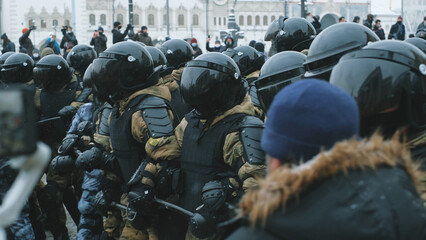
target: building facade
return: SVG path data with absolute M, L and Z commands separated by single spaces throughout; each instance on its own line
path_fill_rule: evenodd
M 108 38 L 108 46 L 112 45 L 112 37 L 111 32 L 114 21 L 120 21 L 124 29 L 128 21 L 128 0 L 75 0 L 75 22 L 72 22 L 71 0 L 51 0 L 35 1 L 13 0 L 1 1 L 1 31 L 6 33 L 16 44 L 23 28 L 34 24 L 38 28 L 32 34 L 33 43 L 38 46 L 42 44 L 51 32 L 56 32 L 58 41 L 62 38 L 61 27 L 67 25 L 75 26 L 74 31 L 80 43 L 89 43 L 93 33 L 99 26 L 103 27 Z M 236 22 L 245 33 L 245 38 L 240 40 L 238 44 L 247 44 L 251 40 L 262 41 L 269 24 L 280 16 L 300 17 L 300 0 L 242 0 L 238 1 L 228 0 L 169 0 L 170 38 L 187 38 L 194 37 L 198 39 L 200 47 L 204 48 L 207 35 L 211 36 L 212 41 L 220 37 L 219 31 L 226 29 L 230 9 L 234 7 Z M 153 40 L 161 40 L 167 36 L 167 15 L 166 0 L 133 0 L 133 21 L 136 33 L 144 25 L 148 27 L 148 31 Z M 328 13 L 333 14 L 338 17 L 343 16 L 349 21 L 356 15 L 363 19 L 371 10 L 370 0 L 309 0 L 307 4 L 309 12 L 321 17 Z

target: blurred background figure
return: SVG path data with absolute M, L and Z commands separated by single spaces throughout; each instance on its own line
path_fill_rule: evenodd
M 403 20 L 401 16 L 400 15 L 397 19 L 397 22 L 394 24 L 392 26 L 389 33 L 388 38 L 389 39 L 401 40 L 405 40 L 405 26 L 402 22 Z
M 215 43 L 215 45 L 211 48 L 209 44 L 209 43 L 211 39 L 209 36 L 207 39 L 206 46 L 206 50 L 210 52 L 222 52 L 226 50 L 226 47 L 222 45 L 221 44 L 220 40 L 216 40 Z
M 101 27 L 99 27 L 95 32 L 90 43 L 90 45 L 94 46 L 94 48 L 98 55 L 99 57 L 99 54 L 106 50 L 107 47 L 106 42 L 107 42 L 107 38 L 104 34 L 104 29 Z
M 355 16 L 353 20 L 354 23 L 359 24 L 360 21 L 360 17 L 359 16 Z
M 72 27 L 70 26 L 63 26 L 63 27 L 61 30 L 61 31 L 63 35 L 60 45 L 60 48 L 63 49 L 63 54 L 64 58 L 66 58 L 68 54 L 75 45 L 78 45 L 78 43 L 77 39 L 75 35 L 72 31 Z
M 6 34 L 7 33 L 3 33 L 1 36 L 1 39 L 3 48 L 2 53 L 11 52 L 15 52 L 15 44 L 12 42 L 11 41 Z
M 385 40 L 385 33 L 381 25 L 381 23 L 380 19 L 376 19 L 375 24 L 373 28 L 373 30 L 379 38 L 381 40 Z
M 52 48 L 54 52 L 56 55 L 60 55 L 60 50 L 59 45 L 56 41 L 56 36 L 55 34 L 51 32 L 50 34 L 49 32 L 49 36 L 47 40 L 46 41 L 46 47 Z M 32 55 L 32 50 L 31 53 Z
M 138 41 L 143 43 L 147 46 L 153 46 L 152 40 L 150 36 L 148 34 L 148 28 L 146 26 L 142 26 L 141 28 L 141 32 L 137 33 L 133 38 L 134 41 Z
M 202 50 L 200 49 L 198 45 L 197 40 L 196 38 L 192 38 L 191 41 L 191 45 L 193 49 L 194 53 L 193 54 L 194 58 L 195 58 L 201 55 L 202 54 L 203 54 Z
M 372 14 L 368 14 L 367 17 L 367 18 L 368 19 L 364 20 L 363 25 L 370 29 L 372 29 L 373 25 L 373 21 L 374 17 Z
M 19 52 L 28 53 L 26 54 L 31 54 L 34 48 L 33 44 L 29 36 L 32 30 L 35 30 L 36 28 L 35 26 L 31 26 L 28 28 L 23 28 L 22 31 L 22 35 L 19 39 L 20 48 Z
M 345 18 L 343 16 L 339 18 L 339 23 L 345 22 Z

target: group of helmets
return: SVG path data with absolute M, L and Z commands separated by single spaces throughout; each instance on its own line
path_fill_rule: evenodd
M 316 36 L 314 28 L 304 19 L 291 19 L 279 18 L 270 25 L 264 39 L 273 41 L 278 53 L 269 59 L 260 70 L 260 75 L 255 84 L 259 100 L 266 111 L 277 92 L 287 85 L 304 78 L 315 78 L 324 80 L 343 89 L 357 101 L 361 115 L 362 135 L 369 135 L 380 125 L 386 124 L 398 126 L 405 124 L 418 129 L 426 129 L 426 64 L 426 41 L 421 38 L 411 38 L 404 41 L 390 40 L 379 41 L 375 33 L 363 25 L 352 23 L 341 23 L 330 26 Z M 300 51 L 304 48 L 309 49 L 306 57 L 294 51 Z
M 44 57 L 35 64 L 32 58 L 28 54 L 10 52 L 3 54 L 0 58 L 1 81 L 6 84 L 27 83 L 33 80 L 36 86 L 42 86 L 46 91 L 53 92 L 58 91 L 71 81 L 74 70 L 77 71 L 84 72 L 90 63 L 97 57 L 95 51 L 89 45 L 81 44 L 76 46 L 71 50 L 66 59 L 57 55 L 49 55 Z
M 160 49 L 148 46 L 138 42 L 128 41 L 115 44 L 99 54 L 98 58 L 93 61 L 92 65 L 86 73 L 83 81 L 88 85 L 92 86 L 98 97 L 101 101 L 117 101 L 123 99 L 127 95 L 141 89 L 149 87 L 157 84 L 161 73 L 169 68 L 173 69 L 177 69 L 185 65 L 185 63 L 191 60 L 193 51 L 191 46 L 183 40 L 175 39 L 165 42 Z

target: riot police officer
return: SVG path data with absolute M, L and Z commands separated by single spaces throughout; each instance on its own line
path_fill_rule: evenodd
M 411 38 L 409 38 L 404 41 L 405 42 L 412 44 L 421 50 L 426 54 L 426 40 L 421 38 L 415 37 Z
M 4 63 L 7 59 L 10 56 L 16 53 L 13 52 L 9 52 L 2 54 L 0 57 L 0 72 Z M 2 80 L 2 74 L 0 73 L 0 86 L 2 86 L 4 84 Z
M 176 141 L 170 141 L 170 149 L 180 157 L 181 170 L 183 174 L 183 193 L 181 194 L 180 205 L 190 211 L 194 211 L 203 203 L 201 198 L 203 186 L 206 185 L 204 190 L 219 189 L 221 193 L 218 206 L 213 209 L 205 206 L 198 209 L 209 217 L 215 215 L 213 222 L 223 220 L 222 217 L 228 215 L 227 211 L 222 212 L 226 200 L 233 202 L 245 190 L 256 185 L 255 177 L 265 175 L 264 160 L 264 155 L 258 146 L 263 126 L 262 120 L 252 116 L 255 114 L 253 105 L 247 93 L 247 88 L 236 63 L 228 56 L 218 53 L 208 53 L 200 56 L 187 64 L 182 74 L 181 90 L 184 99 L 194 110 L 187 114 L 175 130 Z M 210 233 L 206 232 L 203 236 L 208 237 L 215 233 L 214 227 Z M 217 214 L 219 210 L 222 214 Z
M 379 39 L 375 33 L 366 27 L 359 24 L 351 23 L 340 23 L 331 26 L 322 31 L 313 41 L 310 47 L 305 64 L 306 73 L 305 74 L 305 78 L 317 78 L 328 81 L 332 70 L 342 55 L 348 52 L 362 48 L 371 42 L 379 41 Z
M 285 18 L 281 17 L 276 20 L 269 26 L 267 31 L 265 35 L 265 41 L 272 41 L 273 45 L 271 51 L 275 53 L 292 50 L 301 52 L 309 48 L 317 33 L 315 29 L 312 24 L 305 19 L 301 18 Z M 269 54 L 271 56 L 274 54 Z
M 162 148 L 173 134 L 174 115 L 170 107 L 171 96 L 167 87 L 158 84 L 159 74 L 162 68 L 161 66 L 154 68 L 151 56 L 143 46 L 132 42 L 120 42 L 110 47 L 93 62 L 92 74 L 94 87 L 101 96 L 108 96 L 107 100 L 114 104 L 111 112 L 109 129 L 112 148 L 120 169 L 120 174 L 127 190 L 122 202 L 127 204 L 138 212 L 138 216 L 134 219 L 127 219 L 121 237 L 129 239 L 152 238 L 157 238 L 156 225 L 153 221 L 155 217 L 155 212 L 149 201 L 153 199 L 155 180 L 157 169 L 156 164 L 166 160 L 169 154 Z M 146 149 L 151 151 L 148 155 Z
M 168 41 L 167 41 L 162 45 L 160 49 L 166 57 L 168 69 L 161 73 L 162 83 L 169 87 L 170 91 L 172 95 L 172 104 L 173 108 L 180 119 L 181 119 L 191 110 L 186 104 L 182 102 L 179 86 L 181 79 L 182 72 L 186 63 L 192 59 L 193 55 L 193 49 L 188 43 L 183 40 L 179 39 L 173 39 Z
M 249 86 L 249 90 L 248 91 L 250 96 L 256 112 L 256 116 L 263 120 L 264 118 L 264 114 L 262 110 L 256 94 L 256 89 L 253 83 L 259 77 L 259 72 L 261 68 L 265 62 L 265 57 L 261 55 L 253 48 L 249 46 L 241 46 L 234 48 L 229 48 L 222 53 L 232 58 L 238 66 L 243 78 L 246 80 Z
M 359 50 L 344 55 L 331 73 L 330 83 L 340 87 L 354 97 L 359 107 L 361 115 L 361 136 L 369 136 L 379 128 L 386 137 L 390 137 L 398 130 L 406 134 L 408 143 L 411 150 L 412 159 L 416 161 L 424 161 L 426 154 L 424 140 L 426 136 L 426 113 L 424 107 L 426 102 L 425 87 L 423 83 L 426 79 L 426 55 L 416 47 L 404 42 L 387 40 L 371 44 Z M 422 169 L 424 176 L 426 176 L 424 163 Z M 426 195 L 423 191 L 423 199 Z M 353 68 L 356 64 L 357 68 Z
M 256 89 L 256 93 L 263 111 L 267 112 L 273 100 L 275 95 L 283 88 L 287 86 L 292 83 L 296 82 L 302 79 L 305 72 L 303 65 L 306 60 L 306 56 L 301 53 L 293 51 L 285 51 L 276 54 L 267 61 L 260 70 L 260 74 L 258 78 L 254 83 Z
M 83 77 L 87 68 L 97 56 L 96 52 L 93 48 L 88 45 L 84 44 L 80 44 L 75 46 L 74 46 L 69 53 L 67 57 L 67 61 L 70 67 L 71 67 L 75 70 L 74 73 L 75 74 L 77 78 L 79 83 L 82 83 L 83 79 Z
M 75 78 L 73 79 L 72 71 L 68 64 L 62 57 L 55 55 L 49 55 L 39 61 L 33 71 L 35 81 L 41 83 L 43 87 L 37 90 L 35 96 L 35 101 L 40 113 L 40 119 L 45 120 L 58 116 L 58 112 L 65 106 L 80 106 L 78 91 L 78 83 Z M 42 194 L 44 201 L 41 201 L 42 206 L 45 210 L 47 215 L 47 226 L 52 232 L 55 239 L 68 239 L 68 232 L 66 226 L 66 216 L 62 204 L 63 200 L 74 221 L 78 223 L 79 215 L 78 211 L 76 194 L 72 184 L 78 187 L 78 180 L 82 177 L 72 173 L 62 175 L 49 171 L 47 175 L 47 184 L 44 188 Z M 39 125 L 39 137 L 51 147 L 53 153 L 55 153 L 66 133 L 66 125 L 63 119 L 56 119 Z

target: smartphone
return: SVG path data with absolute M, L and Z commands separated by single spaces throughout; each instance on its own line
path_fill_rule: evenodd
M 13 86 L 6 89 L 0 89 L 0 157 L 6 157 L 33 153 L 36 149 L 37 136 L 36 135 L 36 112 L 34 102 L 34 91 L 23 86 Z

